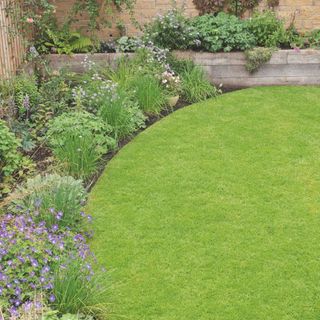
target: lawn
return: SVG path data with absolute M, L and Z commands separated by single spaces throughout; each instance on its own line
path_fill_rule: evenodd
M 113 283 L 112 319 L 153 320 L 198 320 L 319 319 L 320 313 L 320 88 L 308 87 L 270 87 L 238 91 L 181 109 L 147 129 L 121 150 L 109 164 L 91 193 L 87 209 L 94 217 L 95 236 L 92 246 L 100 261 L 108 267 Z

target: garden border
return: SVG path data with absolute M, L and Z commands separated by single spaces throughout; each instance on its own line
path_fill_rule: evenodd
M 222 84 L 226 88 L 242 88 L 258 86 L 281 85 L 320 85 L 320 50 L 311 49 L 299 50 L 294 49 L 292 50 L 279 50 L 273 53 L 271 60 L 254 73 L 250 74 L 245 68 L 246 60 L 243 52 L 215 53 L 188 51 L 174 51 L 174 55 L 179 58 L 190 59 L 205 69 L 208 74 L 210 81 L 217 85 Z M 66 66 L 75 72 L 82 72 L 83 68 L 82 62 L 87 54 L 75 54 L 71 56 L 52 54 L 44 57 L 53 70 L 58 70 Z M 99 53 L 95 54 L 89 54 L 91 60 L 97 63 L 104 64 L 113 64 L 120 57 L 124 56 L 130 58 L 134 53 Z

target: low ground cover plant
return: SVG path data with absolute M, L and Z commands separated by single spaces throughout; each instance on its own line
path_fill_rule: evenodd
M 80 277 L 82 286 L 87 289 L 86 294 L 90 296 L 91 301 L 98 300 L 99 287 L 94 279 L 94 272 L 92 268 L 94 261 L 93 256 L 86 242 L 86 237 L 80 233 L 74 233 L 67 228 L 60 228 L 57 223 L 49 227 L 44 220 L 37 223 L 37 211 L 21 211 L 13 215 L 9 213 L 2 216 L 0 226 L 0 238 L 1 246 L 0 255 L 1 259 L 0 282 L 0 299 L 2 311 L 6 319 L 18 319 L 21 313 L 28 311 L 32 307 L 41 309 L 46 305 L 62 313 L 78 313 L 91 314 L 92 311 L 87 303 L 78 301 L 78 307 L 76 311 L 71 304 L 61 307 L 61 297 L 65 298 L 78 294 L 77 288 L 70 288 L 69 283 L 60 281 L 61 275 L 72 268 L 74 277 Z M 47 214 L 52 215 L 57 222 L 60 220 L 60 213 L 50 209 Z M 41 302 L 37 302 L 37 294 L 42 293 L 44 297 Z M 102 306 L 106 303 L 102 300 L 98 302 Z M 77 269 L 73 269 L 76 263 Z
M 270 60 L 274 51 L 273 48 L 256 47 L 252 49 L 245 52 L 246 60 L 246 69 L 251 73 L 255 72 L 256 71 L 263 65 Z

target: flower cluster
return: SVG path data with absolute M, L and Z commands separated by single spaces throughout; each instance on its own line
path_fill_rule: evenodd
M 81 63 L 81 64 L 85 70 L 92 70 L 95 66 L 95 62 L 94 62 L 91 60 L 90 60 L 88 55 L 85 55 L 84 59 Z
M 179 76 L 175 74 L 175 72 L 170 69 L 168 65 L 167 68 L 167 70 L 162 73 L 161 76 L 161 82 L 168 91 L 176 94 L 180 92 L 181 88 L 181 81 Z
M 183 14 L 182 12 L 176 9 L 172 9 L 167 11 L 165 15 L 158 14 L 154 21 L 149 24 L 146 28 L 146 34 L 148 39 L 152 41 L 158 46 L 163 48 L 174 49 L 186 49 L 195 46 L 199 43 L 197 30 L 191 26 L 187 18 Z
M 118 84 L 110 80 L 104 80 L 98 73 L 94 73 L 89 80 L 83 80 L 82 84 L 75 87 L 72 91 L 72 95 L 76 106 L 83 106 L 87 110 L 91 112 L 95 113 L 101 104 L 105 102 L 111 102 L 116 101 L 118 97 L 117 90 Z
M 88 262 L 93 257 L 86 242 L 86 238 L 81 234 L 74 234 L 68 229 L 60 229 L 57 224 L 50 227 L 46 226 L 45 222 L 35 222 L 34 216 L 29 211 L 18 215 L 7 214 L 2 217 L 0 223 L 0 300 L 6 303 L 6 309 L 9 317 L 13 319 L 18 316 L 19 308 L 27 309 L 33 307 L 41 306 L 38 302 L 33 300 L 36 292 L 42 292 L 46 295 L 47 303 L 52 303 L 56 300 L 53 294 L 54 282 L 54 270 L 66 267 L 66 262 L 76 259 L 82 260 L 82 265 L 90 269 L 89 277 L 92 275 L 91 266 Z M 61 219 L 63 213 L 52 210 L 57 220 Z M 91 220 L 91 217 L 81 213 L 84 218 Z

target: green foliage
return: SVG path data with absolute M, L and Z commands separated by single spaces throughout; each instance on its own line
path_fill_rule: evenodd
M 82 36 L 77 32 L 73 32 L 73 24 L 78 21 L 78 17 L 85 13 L 88 17 L 87 22 L 87 26 L 92 35 L 103 26 L 110 26 L 110 21 L 107 21 L 105 17 L 109 17 L 112 10 L 111 1 L 114 3 L 117 10 L 127 9 L 132 17 L 134 0 L 76 0 L 73 4 L 71 11 L 66 13 L 66 18 L 61 29 L 58 26 L 58 22 L 56 18 L 56 6 L 51 0 L 26 0 L 21 2 L 18 7 L 14 1 L 8 1 L 5 8 L 7 13 L 13 22 L 10 31 L 10 36 L 22 35 L 27 42 L 35 43 L 40 52 L 47 52 L 49 48 L 54 48 L 57 52 L 69 54 L 73 52 L 86 51 L 93 48 L 92 39 Z M 104 5 L 106 10 L 101 10 Z
M 192 62 L 185 62 L 184 66 L 180 66 L 182 70 L 180 74 L 181 77 L 182 97 L 186 102 L 193 103 L 198 102 L 209 98 L 214 97 L 220 94 L 220 90 L 219 90 L 209 82 L 202 68 L 193 64 Z
M 272 48 L 269 48 L 257 47 L 252 49 L 245 52 L 246 62 L 246 69 L 251 73 L 252 73 L 258 70 L 259 68 L 270 60 L 274 51 Z
M 133 87 L 135 93 L 135 97 L 138 102 L 140 108 L 144 113 L 149 114 L 159 114 L 167 102 L 167 98 L 164 90 L 157 79 L 151 75 L 147 74 L 148 75 L 138 74 L 133 80 L 132 85 L 132 89 Z
M 78 259 L 77 259 L 67 261 L 64 268 L 56 269 L 54 273 L 53 288 L 53 293 L 56 298 L 53 306 L 62 313 L 76 313 L 80 312 L 89 315 L 94 315 L 100 319 L 99 316 L 102 316 L 104 320 L 108 312 L 108 308 L 107 304 L 108 298 L 108 294 L 106 286 L 101 286 L 102 280 L 106 282 L 106 275 L 103 273 L 98 271 L 94 274 L 90 266 L 85 265 Z
M 15 104 L 18 110 L 18 118 L 25 120 L 29 120 L 33 118 L 35 114 L 38 110 L 41 97 L 38 90 L 38 85 L 35 76 L 23 73 L 15 77 L 13 82 L 14 90 L 14 98 Z
M 72 99 L 71 81 L 69 81 L 69 74 L 63 70 L 62 71 L 49 74 L 47 78 L 43 81 L 40 84 L 39 92 L 41 96 L 41 110 L 45 110 L 46 113 L 45 118 L 46 123 L 50 117 L 59 115 L 62 113 L 67 111 L 70 107 Z
M 194 27 L 191 26 L 189 21 L 183 14 L 180 10 L 175 9 L 171 9 L 163 15 L 159 15 L 150 23 L 145 27 L 145 37 L 148 41 L 152 41 L 156 46 L 172 50 L 175 49 L 186 49 L 192 47 L 196 45 L 197 33 Z
M 51 226 L 54 224 L 64 227 L 70 227 L 78 231 L 81 227 L 81 220 L 80 213 L 83 202 L 86 196 L 86 193 L 82 185 L 82 182 L 71 177 L 54 174 L 42 176 L 39 175 L 31 179 L 27 180 L 26 184 L 22 187 L 18 188 L 17 192 L 13 196 L 13 204 L 39 213 L 35 220 L 41 221 L 45 221 L 47 226 Z M 49 210 L 52 208 L 63 213 L 62 217 L 58 222 Z
M 286 32 L 283 21 L 277 18 L 273 11 L 268 10 L 261 13 L 256 12 L 251 19 L 246 20 L 246 27 L 249 32 L 254 36 L 255 40 L 257 46 L 262 47 L 279 47 L 282 45 L 286 44 L 287 40 L 286 36 Z
M 118 141 L 123 138 L 130 136 L 132 133 L 145 126 L 145 117 L 139 107 L 138 103 L 133 99 L 133 94 L 125 90 L 120 87 L 118 87 L 115 92 L 115 94 L 111 96 L 107 99 L 101 104 L 98 112 L 98 116 L 111 126 L 112 130 L 112 136 Z
M 90 38 L 82 35 L 79 32 L 71 31 L 66 27 L 60 31 L 59 29 L 47 29 L 39 40 L 37 44 L 37 48 L 40 53 L 44 53 L 51 52 L 61 54 L 70 54 L 80 52 L 88 52 L 92 49 L 94 44 Z
M 49 124 L 49 128 L 46 136 L 62 171 L 65 173 L 74 177 L 86 180 L 96 171 L 99 159 L 109 150 L 114 147 L 114 140 L 107 135 L 111 133 L 111 127 L 104 122 L 93 115 L 84 111 L 76 112 L 65 113 L 51 120 Z
M 245 22 L 234 16 L 223 13 L 219 13 L 217 16 L 209 15 L 204 15 L 199 17 L 195 17 L 192 22 L 193 25 L 199 33 L 199 38 L 201 42 L 201 48 L 211 52 L 225 51 L 226 52 L 238 50 L 242 51 L 253 47 L 255 43 L 254 35 L 247 30 Z
M 27 170 L 31 169 L 31 161 L 24 157 L 19 150 L 21 146 L 21 142 L 9 129 L 4 121 L 0 119 L 0 179 L 0 198 L 11 190 L 11 187 L 15 179 L 22 178 Z
M 319 48 L 320 46 L 320 29 L 316 29 L 306 34 L 306 40 L 310 47 L 313 48 Z
M 132 37 L 124 36 L 123 36 L 117 40 L 116 43 L 117 51 L 122 52 L 132 52 L 136 51 L 139 46 L 141 46 L 142 43 L 140 39 Z
M 1 177 L 8 176 L 14 173 L 20 166 L 22 162 L 22 156 L 18 149 L 21 145 L 19 140 L 15 136 L 9 129 L 4 121 L 0 119 L 0 137 L 1 135 L 0 144 L 0 167 Z

